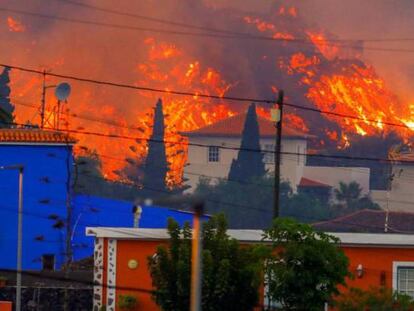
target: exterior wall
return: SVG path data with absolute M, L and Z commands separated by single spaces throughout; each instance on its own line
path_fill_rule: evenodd
M 387 191 L 385 190 L 371 190 L 370 195 L 371 199 L 376 203 L 383 209 L 386 210 L 387 208 Z
M 53 224 L 57 221 L 47 218 L 52 214 L 64 219 L 66 214 L 67 182 L 69 175 L 68 168 L 72 169 L 72 146 L 58 145 L 0 145 L 0 165 L 24 164 L 23 193 L 23 260 L 22 265 L 23 269 L 41 269 L 41 255 L 46 254 L 55 254 L 56 268 L 61 265 L 64 259 L 65 229 L 54 229 Z M 18 187 L 18 172 L 14 170 L 0 170 L 0 254 L 7 254 L 7 256 L 0 256 L 0 264 L 1 268 L 16 269 L 17 225 Z M 43 236 L 43 240 L 38 239 Z
M 340 182 L 350 183 L 354 181 L 358 183 L 361 187 L 363 189 L 362 194 L 369 194 L 370 189 L 369 185 L 370 173 L 370 169 L 361 167 L 329 167 L 309 166 L 305 166 L 303 172 L 303 177 L 317 181 L 331 186 L 337 188 Z
M 350 246 L 341 246 L 350 262 L 349 267 L 349 271 L 355 275 L 355 279 L 347 279 L 347 288 L 341 288 L 342 293 L 348 290 L 352 287 L 357 287 L 362 289 L 366 289 L 383 285 L 392 288 L 395 275 L 394 271 L 396 263 L 403 262 L 414 267 L 414 247 L 394 247 Z M 128 294 L 136 296 L 139 302 L 135 310 L 158 311 L 159 309 L 152 299 L 149 291 L 152 289 L 152 283 L 147 266 L 147 258 L 155 253 L 158 245 L 165 243 L 165 241 L 121 240 L 117 240 L 116 254 L 116 299 L 122 294 Z M 362 265 L 364 273 L 360 278 L 356 276 L 356 269 L 358 265 Z M 129 260 L 135 260 L 138 264 L 136 269 L 131 269 L 128 265 Z M 105 272 L 108 268 L 108 264 L 104 264 Z M 108 297 L 104 294 L 104 301 Z M 262 293 L 264 289 L 260 289 L 262 298 Z M 108 252 L 108 248 L 104 251 Z
M 344 252 L 350 261 L 349 270 L 351 273 L 356 274 L 356 268 L 360 263 L 364 269 L 364 275 L 360 278 L 356 277 L 353 279 L 347 279 L 348 288 L 353 287 L 357 287 L 363 289 L 368 289 L 371 287 L 378 287 L 382 285 L 392 288 L 393 286 L 393 262 L 412 262 L 412 266 L 414 266 L 414 248 L 378 248 L 356 247 L 343 247 Z
M 94 247 L 94 239 L 84 234 L 86 227 L 92 225 L 102 227 L 108 226 L 115 227 L 124 227 L 129 228 L 133 227 L 133 219 L 132 210 L 133 202 L 122 201 L 80 194 L 73 195 L 73 214 L 74 224 L 73 228 L 74 234 L 73 242 L 74 250 L 74 260 L 79 260 L 92 255 Z M 192 224 L 193 214 L 188 212 L 169 209 L 165 207 L 151 206 L 142 206 L 142 212 L 139 224 L 139 228 L 166 228 L 168 223 L 168 219 L 172 218 L 182 226 L 186 222 Z
M 389 209 L 393 211 L 403 211 L 414 212 L 414 193 L 413 189 L 414 173 L 414 165 L 407 165 L 395 164 L 392 169 L 393 173 L 393 179 L 391 183 L 391 190 L 389 196 L 389 202 L 388 200 Z
M 191 186 L 190 192 L 195 189 L 199 181 L 200 175 L 210 177 L 213 183 L 218 178 L 227 178 L 231 166 L 232 160 L 237 158 L 238 150 L 228 149 L 220 149 L 220 162 L 208 162 L 208 147 L 193 146 L 189 144 L 188 151 L 188 164 L 185 168 L 184 173 L 186 178 L 188 178 L 187 184 Z M 281 164 L 281 171 L 282 179 L 290 182 L 294 189 L 296 186 L 302 176 L 303 167 L 306 163 L 306 156 L 289 155 L 283 154 Z M 222 146 L 228 148 L 240 148 L 241 138 L 221 137 L 190 137 L 189 140 L 191 144 L 200 144 L 208 146 Z M 307 150 L 307 144 L 306 140 L 300 139 L 286 139 L 282 141 L 282 152 L 306 154 Z M 263 138 L 260 141 L 262 151 L 264 151 L 266 145 L 272 145 L 274 150 L 275 141 L 271 138 Z M 270 172 L 274 170 L 273 160 L 271 164 L 267 162 L 266 167 Z M 269 153 L 270 157 L 273 159 L 273 153 Z
M 160 310 L 151 297 L 150 291 L 152 290 L 152 281 L 147 266 L 148 256 L 151 256 L 156 253 L 156 249 L 160 242 L 154 241 L 143 241 L 138 244 L 136 241 L 126 240 L 118 240 L 117 247 L 117 262 L 116 266 L 117 276 L 117 286 L 124 288 L 117 289 L 116 294 L 117 299 L 122 294 L 127 294 L 136 296 L 138 300 L 138 305 L 136 310 L 157 311 Z M 127 263 L 131 260 L 137 260 L 138 265 L 136 269 L 130 269 Z M 134 291 L 133 288 L 138 288 L 145 291 Z

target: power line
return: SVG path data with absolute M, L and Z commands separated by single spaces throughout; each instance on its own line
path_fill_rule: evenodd
M 207 145 L 205 144 L 176 141 L 161 140 L 157 139 L 124 135 L 112 133 L 106 133 L 87 131 L 83 131 L 71 129 L 59 130 L 54 129 L 55 132 L 68 133 L 87 135 L 117 139 L 122 139 L 136 141 L 140 141 L 155 142 L 173 145 L 184 145 L 208 148 L 209 147 L 217 147 L 221 149 L 230 150 L 253 152 L 265 152 L 259 149 L 232 147 L 211 144 Z M 317 154 L 318 153 L 310 154 L 297 152 L 293 152 L 281 151 L 280 154 L 321 158 L 343 159 L 347 160 L 370 161 L 388 163 L 395 163 L 395 162 L 414 165 L 414 161 L 402 160 L 395 161 L 386 158 L 372 157 L 349 156 L 341 155 Z M 11 125 L 17 125 L 27 127 L 27 124 L 11 123 Z M 275 151 L 267 150 L 266 153 L 275 153 Z
M 118 29 L 122 29 L 139 31 L 160 33 L 164 33 L 172 35 L 180 35 L 196 37 L 208 37 L 218 39 L 243 39 L 262 40 L 270 42 L 285 42 L 302 44 L 306 44 L 315 47 L 314 43 L 307 39 L 296 39 L 276 38 L 264 36 L 251 35 L 247 33 L 242 35 L 237 33 L 229 34 L 217 32 L 205 32 L 207 33 L 194 32 L 176 31 L 165 29 L 148 28 L 144 27 L 132 26 L 121 24 L 116 24 L 70 18 L 68 18 L 61 16 L 51 15 L 20 10 L 7 8 L 0 8 L 0 12 L 5 12 L 41 18 L 43 18 L 73 23 L 96 26 Z M 385 52 L 414 53 L 414 50 L 410 49 L 399 49 L 375 47 L 363 47 L 367 50 Z M 330 41 L 334 42 L 338 42 L 342 41 L 345 42 L 350 40 L 335 39 L 337 40 L 323 40 L 325 46 L 333 45 L 337 47 L 345 47 L 353 49 L 360 49 L 360 46 L 345 44 L 329 43 Z
M 275 100 L 255 98 L 231 96 L 223 96 L 200 93 L 187 92 L 183 91 L 167 90 L 156 88 L 146 87 L 128 84 L 99 80 L 71 75 L 52 73 L 20 66 L 15 66 L 8 64 L 0 63 L 0 66 L 31 73 L 45 75 L 54 77 L 95 84 L 129 89 L 143 91 L 153 92 L 165 94 L 196 97 L 206 98 L 218 100 L 225 100 L 241 102 L 252 102 L 268 104 L 274 104 Z M 356 116 L 329 111 L 319 109 L 305 106 L 288 103 L 283 104 L 287 106 L 302 110 L 314 112 L 321 114 L 331 115 L 337 117 L 357 120 L 366 123 L 379 124 L 391 126 L 400 127 L 407 129 L 412 129 L 403 123 L 396 123 L 379 120 L 369 119 Z
M 254 35 L 244 32 L 237 32 L 228 30 L 209 27 L 202 26 L 194 24 L 190 24 L 179 22 L 173 20 L 169 20 L 158 18 L 159 17 L 141 15 L 124 11 L 121 11 L 93 5 L 87 3 L 83 3 L 71 0 L 57 0 L 55 1 L 66 3 L 68 4 L 106 13 L 148 21 L 154 22 L 167 25 L 200 30 L 235 35 L 256 37 Z M 325 38 L 327 39 L 317 39 L 314 41 L 329 42 L 346 42 L 353 41 L 376 42 L 387 42 L 410 41 L 414 41 L 414 38 L 392 38 L 386 39 L 382 38 L 368 39 L 361 38 L 333 39 Z M 291 41 L 292 39 L 270 38 L 266 37 L 259 37 L 265 39 L 275 39 L 282 40 Z M 301 40 L 302 41 L 308 41 L 308 39 L 293 39 L 295 41 Z

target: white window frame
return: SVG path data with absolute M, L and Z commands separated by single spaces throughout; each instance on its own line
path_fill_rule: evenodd
M 393 261 L 393 268 L 392 273 L 393 271 L 392 278 L 392 287 L 393 291 L 398 291 L 398 268 L 413 268 L 414 270 L 414 261 Z
M 207 162 L 210 163 L 219 163 L 220 161 L 220 147 L 218 146 L 208 146 L 207 153 Z M 211 151 L 214 147 L 217 151 L 216 150 L 217 161 L 212 161 L 210 155 L 212 155 Z

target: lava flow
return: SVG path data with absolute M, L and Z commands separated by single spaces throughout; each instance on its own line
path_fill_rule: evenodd
M 199 20 L 200 25 L 214 21 L 221 28 L 248 34 L 246 36 L 226 34 L 223 38 L 215 38 L 217 32 L 205 37 L 156 34 L 136 36 L 136 32 L 113 29 L 87 28 L 83 25 L 69 25 L 57 23 L 52 25 L 37 24 L 33 21 L 10 16 L 0 30 L 7 38 L 0 46 L 11 63 L 26 65 L 52 71 L 162 90 L 166 93 L 139 91 L 72 81 L 73 93 L 65 107 L 63 125 L 78 132 L 79 145 L 95 150 L 103 162 L 102 171 L 108 179 L 128 180 L 130 174 L 142 164 L 147 152 L 147 143 L 152 127 L 152 110 L 158 98 L 162 98 L 166 117 L 166 147 L 171 169 L 168 178 L 169 185 L 180 184 L 186 157 L 186 141 L 178 132 L 193 130 L 244 111 L 246 107 L 245 103 L 230 102 L 223 99 L 225 95 L 251 98 L 274 99 L 279 89 L 285 90 L 287 103 L 333 113 L 328 114 L 294 108 L 287 106 L 284 121 L 287 125 L 318 137 L 316 148 L 328 143 L 339 149 L 347 148 L 356 137 L 385 136 L 394 131 L 404 141 L 409 140 L 414 129 L 414 106 L 404 105 L 372 67 L 363 60 L 363 45 L 359 42 L 340 42 L 330 33 L 306 24 L 301 17 L 299 10 L 293 6 L 279 6 L 264 14 L 248 14 L 234 10 L 221 10 L 205 6 L 201 1 L 188 8 L 184 4 L 178 12 L 174 5 L 170 12 L 175 19 Z M 11 71 L 12 102 L 16 105 L 16 118 L 19 123 L 38 123 L 43 76 Z M 47 118 L 52 119 L 55 100 L 50 89 L 47 94 Z M 143 7 L 151 13 L 158 12 L 153 3 L 131 3 L 137 11 Z M 123 136 L 119 139 L 82 134 L 83 131 Z M 269 106 L 259 104 L 258 113 L 264 117 L 269 117 Z M 45 83 L 50 87 L 62 81 L 48 76 Z M 12 51 L 3 46 L 6 41 L 14 42 L 19 47 Z M 173 95 L 171 90 L 191 93 L 195 96 Z M 275 40 L 251 40 L 254 36 L 271 38 Z M 219 99 L 211 99 L 197 94 L 214 95 Z M 113 17 L 113 22 L 122 23 L 122 18 Z M 402 126 L 385 126 L 384 123 L 395 123 Z M 34 40 L 23 39 L 30 33 Z M 41 38 L 57 38 L 55 42 Z M 350 114 L 353 118 L 337 117 Z M 91 11 L 89 18 L 95 17 Z

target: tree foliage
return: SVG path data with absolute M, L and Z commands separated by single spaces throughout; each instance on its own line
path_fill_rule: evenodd
M 161 99 L 159 99 L 155 108 L 152 134 L 148 143 L 148 153 L 145 161 L 144 168 L 143 187 L 147 192 L 151 193 L 153 192 L 158 195 L 168 190 L 166 182 L 166 178 L 169 166 L 166 155 L 166 149 L 164 141 L 164 135 L 165 129 L 163 108 Z
M 352 288 L 347 292 L 341 295 L 336 301 L 335 306 L 340 311 L 364 311 L 368 310 L 383 311 L 414 311 L 414 301 L 410 296 L 396 292 L 393 292 L 392 289 L 381 287 L 380 288 L 374 287 L 366 291 L 356 288 Z
M 256 151 L 260 149 L 260 136 L 255 104 L 251 104 L 248 109 L 242 135 L 241 145 L 238 154 L 237 159 L 232 161 L 230 171 L 228 176 L 230 180 L 247 181 L 251 180 L 251 179 L 264 176 L 266 172 L 262 153 Z
M 273 246 L 273 254 L 267 262 L 266 267 L 266 273 L 268 288 L 268 295 L 272 301 L 280 302 L 285 310 L 322 310 L 325 302 L 330 301 L 331 297 L 339 293 L 337 288 L 339 284 L 345 285 L 345 279 L 348 275 L 348 259 L 338 245 L 339 240 L 331 235 L 314 231 L 310 225 L 300 224 L 293 220 L 280 218 L 275 220 L 272 227 L 265 231 L 264 238 L 270 240 Z
M 269 174 L 259 178 L 254 178 L 245 182 L 229 180 L 220 180 L 214 183 L 213 181 L 207 178 L 201 178 L 194 194 L 207 198 L 206 205 L 207 212 L 212 214 L 221 212 L 226 215 L 231 228 L 261 229 L 270 227 L 272 223 L 273 213 L 273 197 L 274 193 L 273 189 L 274 181 L 273 177 Z M 357 200 L 351 201 L 350 208 L 341 200 L 339 204 L 330 202 L 325 196 L 320 196 L 316 193 L 308 193 L 302 192 L 294 193 L 288 181 L 280 183 L 280 216 L 293 218 L 301 222 L 310 223 L 327 220 L 359 210 L 366 209 L 379 209 L 378 205 L 372 202 L 370 198 L 366 196 L 358 196 Z
M 380 209 L 380 207 L 375 203 L 367 196 L 362 196 L 362 189 L 357 182 L 352 182 L 348 184 L 341 182 L 339 184 L 339 188 L 334 190 L 335 198 L 340 204 L 336 205 L 339 215 L 343 214 L 344 212 L 341 213 L 341 210 L 347 213 L 355 211 L 362 209 Z
M 209 311 L 245 310 L 250 311 L 257 304 L 259 297 L 258 291 L 261 281 L 262 255 L 258 247 L 241 247 L 236 240 L 229 238 L 226 232 L 227 228 L 226 221 L 222 214 L 211 218 L 203 227 L 202 234 L 203 245 L 202 256 L 202 273 L 203 277 L 202 288 L 202 310 Z M 157 304 L 165 311 L 188 310 L 190 301 L 191 243 L 192 234 L 190 226 L 186 224 L 182 229 L 175 221 L 169 219 L 168 230 L 170 237 L 168 246 L 162 246 L 158 247 L 156 255 L 148 259 L 148 264 L 155 290 L 153 296 Z
M 9 74 L 10 68 L 5 67 L 3 71 L 0 75 L 0 128 L 6 128 L 11 126 L 14 121 L 13 113 L 14 107 L 10 101 L 10 93 L 11 91 L 9 85 L 10 81 Z

